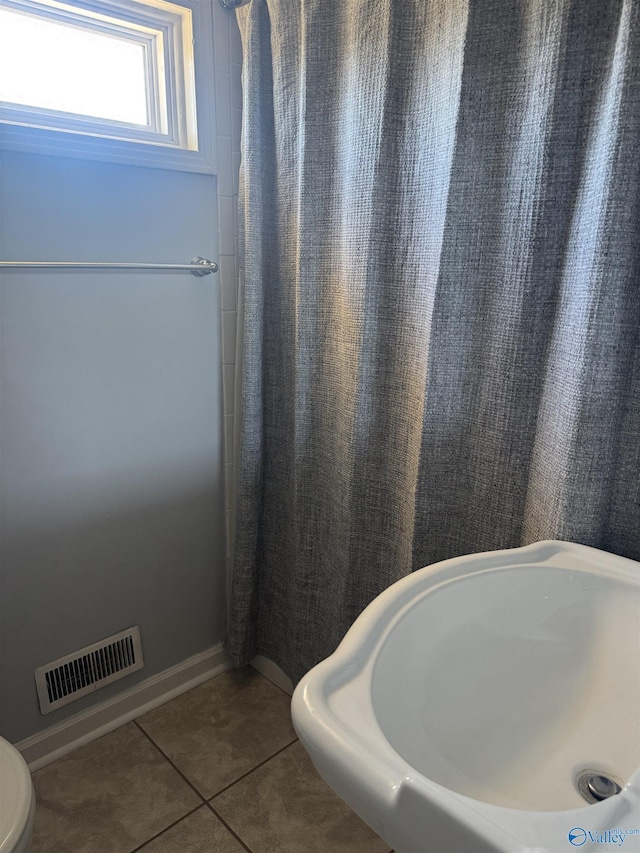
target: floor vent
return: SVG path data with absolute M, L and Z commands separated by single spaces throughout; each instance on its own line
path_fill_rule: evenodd
M 41 713 L 46 714 L 81 697 L 128 675 L 133 672 L 142 668 L 144 664 L 139 627 L 136 626 L 100 641 L 36 669 L 35 675 Z

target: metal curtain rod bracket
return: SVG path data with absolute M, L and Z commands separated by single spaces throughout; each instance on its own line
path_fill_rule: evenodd
M 218 263 L 198 256 L 193 258 L 189 264 L 124 263 L 80 262 L 42 262 L 20 261 L 0 261 L 0 268 L 11 269 L 68 269 L 77 270 L 81 269 L 94 270 L 145 270 L 168 271 L 190 271 L 193 275 L 201 277 L 218 271 Z

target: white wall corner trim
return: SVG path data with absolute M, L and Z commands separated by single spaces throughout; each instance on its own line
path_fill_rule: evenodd
M 75 715 L 20 742 L 15 744 L 26 760 L 32 772 L 45 766 L 79 747 L 92 741 L 231 668 L 231 664 L 221 645 L 216 645 L 146 680 L 117 696 Z
M 268 658 L 262 655 L 256 655 L 250 662 L 252 667 L 282 690 L 289 695 L 293 695 L 293 684 L 289 678 L 278 665 Z

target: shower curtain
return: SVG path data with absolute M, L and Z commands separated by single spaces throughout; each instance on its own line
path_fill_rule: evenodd
M 640 3 L 635 0 L 254 0 L 237 12 L 244 48 L 243 164 L 241 178 L 241 295 L 244 307 L 242 394 L 235 555 L 227 648 L 237 665 L 260 653 L 274 660 L 294 681 L 334 649 L 356 616 L 383 589 L 415 569 L 448 557 L 553 538 L 582 542 L 640 560 L 640 284 L 639 279 Z

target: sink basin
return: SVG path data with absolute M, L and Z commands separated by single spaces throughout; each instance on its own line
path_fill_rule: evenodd
M 360 615 L 335 653 L 302 678 L 292 698 L 293 723 L 302 742 L 325 781 L 399 853 L 559 853 L 576 849 L 640 851 L 640 563 L 584 546 L 549 540 L 522 548 L 464 556 L 419 570 L 390 587 Z

